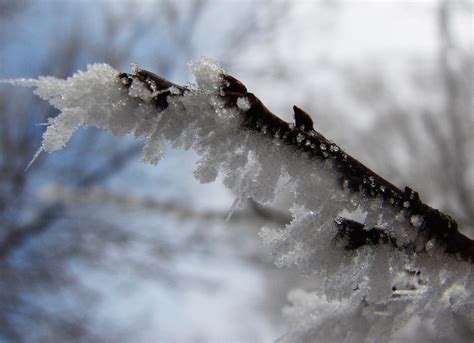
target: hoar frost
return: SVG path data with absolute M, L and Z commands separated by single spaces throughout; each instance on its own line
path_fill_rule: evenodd
M 251 107 L 249 102 L 247 98 L 245 97 L 239 97 L 237 100 L 237 104 L 238 108 L 244 111 L 248 111 L 250 108 Z
M 137 79 L 126 89 L 118 77 L 119 72 L 106 64 L 89 65 L 86 72 L 79 72 L 65 81 L 50 77 L 41 77 L 37 80 L 9 80 L 13 84 L 36 88 L 34 93 L 46 100 L 62 112 L 48 123 L 41 150 L 50 152 L 63 148 L 75 131 L 82 126 L 95 126 L 109 131 L 116 135 L 132 134 L 145 141 L 144 161 L 156 164 L 163 155 L 163 144 L 169 141 L 174 148 L 195 150 L 201 157 L 194 175 L 202 182 L 213 182 L 220 173 L 225 185 L 236 193 L 236 206 L 251 198 L 261 203 L 270 203 L 281 189 L 290 188 L 294 195 L 291 223 L 280 229 L 262 228 L 260 235 L 273 249 L 277 264 L 281 266 L 296 266 L 305 273 L 318 276 L 314 293 L 293 292 L 290 298 L 293 304 L 285 313 L 293 324 L 293 333 L 281 339 L 290 341 L 296 337 L 317 340 L 320 334 L 332 330 L 333 315 L 342 313 L 347 326 L 332 331 L 340 341 L 383 341 L 415 315 L 425 318 L 432 318 L 436 324 L 458 312 L 472 311 L 474 277 L 471 265 L 447 256 L 432 241 L 427 254 L 412 254 L 385 245 L 365 246 L 353 251 L 345 250 L 342 243 L 335 239 L 338 231 L 334 220 L 341 214 L 362 213 L 366 226 L 383 228 L 402 245 L 413 243 L 416 237 L 416 228 L 422 224 L 424 218 L 417 216 L 408 217 L 406 213 L 383 205 L 381 199 L 368 199 L 338 186 L 331 161 L 308 159 L 290 147 L 280 143 L 278 134 L 273 140 L 240 127 L 241 113 L 251 108 L 247 98 L 238 98 L 236 108 L 226 107 L 220 93 L 223 81 L 223 69 L 210 60 L 203 59 L 189 64 L 197 83 L 189 86 L 182 96 L 168 96 L 168 108 L 160 112 L 149 101 L 161 90 L 150 90 Z M 441 334 L 448 334 L 452 328 L 444 326 Z M 415 271 L 420 279 L 415 282 L 410 277 Z M 170 89 L 171 94 L 179 94 L 179 90 Z M 354 326 L 355 318 L 361 323 L 359 327 Z M 324 308 L 324 316 L 317 315 Z M 410 287 L 413 291 L 403 292 Z M 303 144 L 303 137 L 297 142 Z

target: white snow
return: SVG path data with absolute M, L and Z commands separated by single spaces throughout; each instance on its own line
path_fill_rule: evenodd
M 249 101 L 246 97 L 239 97 L 237 100 L 237 104 L 238 108 L 244 111 L 248 111 L 250 108 L 251 107 Z
M 417 228 L 422 226 L 424 220 L 423 220 L 422 216 L 418 215 L 413 215 L 410 217 L 410 221 L 413 226 Z
M 277 266 L 297 266 L 302 272 L 318 276 L 319 283 L 315 285 L 316 293 L 293 295 L 293 306 L 288 316 L 296 319 L 298 332 L 305 331 L 299 336 L 319 337 L 317 327 L 329 330 L 330 318 L 342 311 L 349 317 L 370 322 L 362 334 L 357 326 L 352 328 L 356 335 L 374 341 L 381 341 L 416 315 L 441 322 L 447 313 L 461 309 L 462 304 L 473 300 L 474 273 L 471 265 L 447 256 L 434 243 L 430 248 L 430 255 L 411 254 L 384 246 L 367 246 L 354 251 L 344 251 L 343 245 L 334 239 L 337 232 L 334 221 L 340 213 L 363 213 L 366 225 L 385 228 L 400 244 L 415 243 L 416 228 L 422 224 L 423 218 L 416 216 L 408 217 L 405 210 L 398 212 L 384 205 L 380 199 L 370 200 L 342 189 L 337 184 L 331 161 L 310 160 L 293 149 L 282 144 L 279 138 L 270 139 L 240 128 L 240 112 L 249 109 L 248 99 L 240 98 L 236 108 L 226 108 L 219 94 L 223 80 L 221 67 L 206 58 L 189 64 L 197 82 L 182 96 L 168 98 L 169 107 L 160 113 L 149 102 L 153 94 L 136 80 L 127 91 L 117 77 L 119 72 L 105 64 L 89 65 L 86 72 L 79 72 L 65 81 L 46 76 L 35 80 L 8 80 L 11 84 L 35 87 L 35 94 L 48 101 L 62 112 L 50 122 L 43 136 L 42 150 L 50 152 L 63 148 L 75 131 L 82 126 L 94 126 L 110 131 L 116 135 L 130 134 L 145 140 L 144 161 L 157 164 L 163 154 L 163 143 L 168 142 L 176 149 L 194 149 L 201 157 L 193 175 L 203 183 L 212 182 L 221 174 L 224 184 L 236 194 L 236 207 L 249 197 L 264 204 L 270 202 L 282 188 L 289 187 L 294 193 L 291 224 L 278 230 L 263 228 L 260 236 L 273 247 Z M 420 271 L 424 282 L 412 296 L 401 298 L 392 297 L 392 287 L 406 270 Z M 318 298 L 324 295 L 328 323 L 317 322 L 316 316 L 322 305 Z

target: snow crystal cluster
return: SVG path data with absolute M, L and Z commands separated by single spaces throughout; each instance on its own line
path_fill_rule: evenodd
M 50 152 L 63 148 L 75 130 L 82 126 L 94 126 L 110 131 L 116 135 L 132 134 L 145 142 L 143 157 L 146 162 L 157 163 L 163 155 L 163 144 L 168 141 L 176 149 L 194 149 L 201 157 L 194 174 L 203 183 L 213 182 L 220 173 L 225 185 L 236 193 L 236 208 L 249 197 L 261 203 L 270 203 L 281 189 L 290 188 L 294 195 L 291 223 L 280 229 L 263 228 L 260 235 L 274 250 L 277 266 L 296 266 L 305 273 L 315 275 L 319 281 L 313 292 L 294 291 L 290 296 L 291 306 L 284 311 L 292 323 L 292 330 L 282 341 L 317 341 L 324 335 L 336 341 L 383 341 L 415 315 L 433 320 L 441 335 L 451 335 L 454 317 L 458 313 L 470 313 L 474 319 L 473 293 L 474 277 L 472 265 L 448 257 L 434 243 L 428 248 L 430 254 L 413 254 L 381 244 L 361 247 L 355 250 L 345 250 L 343 242 L 337 239 L 336 217 L 361 214 L 368 228 L 377 226 L 386 230 L 402 244 L 415 240 L 416 229 L 423 221 L 422 217 L 408 218 L 404 209 L 400 212 L 384 205 L 380 199 L 369 199 L 345 190 L 338 185 L 330 159 L 322 160 L 313 159 L 282 143 L 279 137 L 271 139 L 258 133 L 243 129 L 239 124 L 243 113 L 251 107 L 246 97 L 239 98 L 235 107 L 230 108 L 225 105 L 220 92 L 223 82 L 223 70 L 211 60 L 203 59 L 189 65 L 197 81 L 183 95 L 175 96 L 178 92 L 171 91 L 166 109 L 160 112 L 153 106 L 151 99 L 157 95 L 136 79 L 128 89 L 117 76 L 120 72 L 105 64 L 89 65 L 86 72 L 79 72 L 65 81 L 50 77 L 41 77 L 37 80 L 15 80 L 10 82 L 19 85 L 36 87 L 34 93 L 46 100 L 61 111 L 60 115 L 50 121 L 43 138 L 42 150 Z M 337 325 L 332 321 L 336 317 L 340 318 Z

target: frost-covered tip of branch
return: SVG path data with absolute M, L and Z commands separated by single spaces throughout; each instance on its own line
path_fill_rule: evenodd
M 418 194 L 409 188 L 401 190 L 360 163 L 314 129 L 310 115 L 294 106 L 296 123 L 287 123 L 273 114 L 238 80 L 228 75 L 215 63 L 206 59 L 190 64 L 197 83 L 182 87 L 135 66 L 131 74 L 119 73 L 108 65 L 96 64 L 66 80 L 59 80 L 49 77 L 41 78 L 34 84 L 26 81 L 23 85 L 36 87 L 35 93 L 49 101 L 62 112 L 59 116 L 51 120 L 45 133 L 42 150 L 52 151 L 62 148 L 76 129 L 82 126 L 94 126 L 108 130 L 117 135 L 129 133 L 145 141 L 144 160 L 156 164 L 163 154 L 163 144 L 168 141 L 175 148 L 194 149 L 201 157 L 194 175 L 202 182 L 212 182 L 221 172 L 224 184 L 236 194 L 235 207 L 250 197 L 260 203 L 270 202 L 281 189 L 288 188 L 294 193 L 291 223 L 279 230 L 263 228 L 260 235 L 273 247 L 277 265 L 295 265 L 304 272 L 319 276 L 318 291 L 330 300 L 348 300 L 358 306 L 363 301 L 385 307 L 391 314 L 390 327 L 398 328 L 413 315 L 441 320 L 450 313 L 462 309 L 473 300 L 474 276 L 473 269 L 474 243 L 457 231 L 456 221 L 422 202 Z M 400 297 L 398 293 L 407 287 L 406 273 L 416 273 L 421 279 L 409 296 Z

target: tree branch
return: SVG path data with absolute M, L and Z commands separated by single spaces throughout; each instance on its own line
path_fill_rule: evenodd
M 364 245 L 389 244 L 400 250 L 408 250 L 418 254 L 427 253 L 433 243 L 443 246 L 446 253 L 468 262 L 474 263 L 474 241 L 460 233 L 456 222 L 453 218 L 421 201 L 418 193 L 408 187 L 400 189 L 346 153 L 337 145 L 315 130 L 310 116 L 300 109 L 294 106 L 296 125 L 286 122 L 275 115 L 252 93 L 248 92 L 245 86 L 232 76 L 223 74 L 223 84 L 220 94 L 228 107 L 235 107 L 239 98 L 246 98 L 250 106 L 247 111 L 242 111 L 242 126 L 272 140 L 278 138 L 285 144 L 303 153 L 310 158 L 331 161 L 341 189 L 360 194 L 367 198 L 380 198 L 384 207 L 390 207 L 397 211 L 405 211 L 416 233 L 416 238 L 411 245 L 401 245 L 392 237 L 376 228 L 365 228 L 364 224 L 342 218 L 334 218 L 339 231 L 335 239 L 343 239 L 347 240 L 346 249 L 355 250 Z M 168 97 L 177 97 L 186 94 L 188 88 L 177 85 L 148 71 L 138 69 L 132 74 L 122 73 L 118 76 L 125 87 L 129 88 L 134 80 L 139 80 L 155 95 L 151 101 L 159 111 L 168 108 Z

